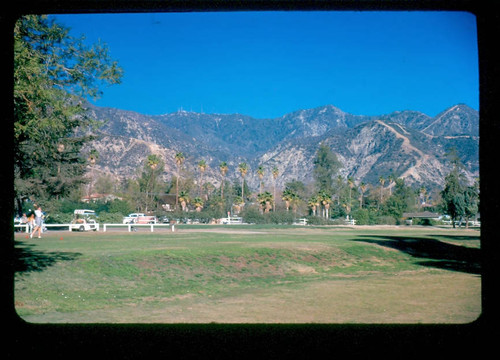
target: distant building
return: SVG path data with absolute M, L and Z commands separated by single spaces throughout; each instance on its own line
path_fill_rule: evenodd
M 114 195 L 112 194 L 101 194 L 95 193 L 88 196 L 82 197 L 81 200 L 82 202 L 87 203 L 100 201 L 105 202 L 109 202 L 117 199 L 122 200 L 122 198 Z

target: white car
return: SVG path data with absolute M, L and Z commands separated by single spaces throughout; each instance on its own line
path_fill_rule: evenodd
M 137 219 L 140 217 L 142 217 L 146 215 L 142 213 L 132 213 L 127 216 L 123 218 L 123 224 L 128 224 L 137 222 Z

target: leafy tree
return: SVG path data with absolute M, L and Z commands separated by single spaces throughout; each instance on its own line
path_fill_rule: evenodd
M 465 206 L 464 192 L 464 188 L 460 174 L 453 171 L 445 177 L 445 186 L 442 192 L 441 192 L 443 204 L 443 208 L 444 212 L 450 216 L 452 220 L 453 226 L 455 228 L 455 221 L 462 217 L 465 212 L 464 206 Z
M 468 228 L 468 223 L 469 219 L 473 217 L 478 213 L 479 207 L 479 188 L 476 183 L 474 186 L 469 186 L 465 189 L 464 194 L 464 215 L 466 219 L 466 228 Z
M 400 178 L 395 180 L 394 192 L 386 201 L 383 205 L 383 209 L 382 214 L 391 216 L 396 219 L 400 219 L 404 212 L 408 211 L 414 206 L 415 202 L 415 194 L 413 190 L 409 187 L 405 185 L 404 179 Z
M 86 160 L 81 153 L 82 146 L 91 139 L 90 130 L 97 126 L 97 122 L 89 117 L 85 107 L 84 97 L 96 98 L 101 94 L 100 87 L 106 84 L 115 84 L 120 82 L 122 71 L 115 62 L 109 57 L 107 47 L 103 44 L 99 43 L 89 47 L 85 45 L 82 38 L 74 38 L 69 35 L 69 29 L 62 26 L 46 16 L 29 15 L 19 18 L 14 27 L 14 152 L 15 194 L 18 201 L 29 196 L 33 196 L 40 200 L 66 196 L 84 183 Z
M 445 186 L 441 194 L 443 211 L 451 217 L 453 226 L 455 228 L 455 222 L 465 216 L 467 219 L 477 213 L 478 206 L 477 205 L 479 195 L 477 187 L 471 186 L 467 186 L 465 176 L 463 172 L 464 167 L 459 158 L 455 148 L 451 148 L 447 154 L 448 158 L 453 167 L 449 174 L 445 178 Z
M 322 191 L 329 193 L 333 193 L 334 187 L 334 178 L 341 165 L 336 155 L 331 150 L 327 145 L 321 144 L 317 152 L 313 162 L 314 164 L 313 173 L 317 189 L 321 192 Z

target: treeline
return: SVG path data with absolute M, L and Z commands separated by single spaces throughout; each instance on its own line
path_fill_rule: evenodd
M 117 184 L 109 175 L 99 177 L 81 189 L 80 198 L 84 192 L 115 193 L 119 198 L 108 201 L 98 201 L 84 204 L 77 199 L 55 200 L 46 204 L 53 213 L 68 213 L 80 207 L 92 208 L 106 217 L 114 216 L 118 218 L 131 212 L 146 212 L 157 216 L 208 223 L 230 215 L 239 215 L 248 223 L 274 223 L 289 224 L 304 216 L 310 224 L 342 224 L 346 218 L 355 219 L 357 224 L 402 224 L 404 212 L 428 211 L 449 214 L 452 220 L 468 219 L 477 215 L 479 204 L 479 183 L 468 185 L 462 171 L 463 167 L 453 150 L 449 155 L 453 169 L 447 177 L 444 189 L 428 193 L 425 187 L 413 188 L 406 185 L 403 179 L 394 176 L 380 177 L 378 184 L 366 184 L 350 178 L 345 179 L 337 174 L 342 165 L 328 146 L 320 145 L 314 159 L 314 168 L 311 182 L 307 184 L 296 180 L 287 182 L 283 188 L 277 189 L 276 182 L 281 175 L 277 168 L 266 169 L 261 165 L 252 173 L 246 163 L 240 163 L 237 168 L 241 178 L 226 179 L 228 168 L 226 161 L 219 164 L 220 180 L 218 187 L 203 178 L 208 166 L 204 159 L 197 163 L 198 174 L 190 174 L 184 171 L 184 154 L 177 152 L 176 157 L 177 169 L 169 181 L 163 182 L 164 162 L 158 155 L 148 155 L 135 180 L 131 178 L 117 188 Z M 250 176 L 259 178 L 259 187 L 255 189 L 250 188 L 247 181 Z M 266 170 L 271 172 L 273 181 L 266 185 L 263 180 Z M 99 156 L 94 152 L 93 164 L 98 163 Z

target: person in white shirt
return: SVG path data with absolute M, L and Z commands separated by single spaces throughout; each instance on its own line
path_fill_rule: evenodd
M 36 211 L 35 209 L 35 226 L 32 233 L 30 234 L 30 238 L 32 238 L 34 234 L 38 231 L 38 238 L 41 238 L 42 224 L 42 217 L 43 215 L 41 207 L 38 207 Z

